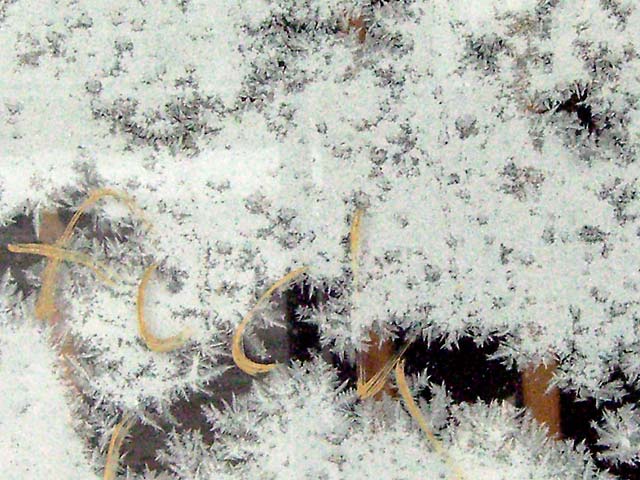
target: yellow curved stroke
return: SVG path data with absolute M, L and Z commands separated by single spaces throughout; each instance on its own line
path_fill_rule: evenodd
M 232 341 L 232 356 L 236 365 L 247 374 L 254 376 L 259 373 L 265 373 L 270 371 L 275 368 L 278 364 L 261 364 L 253 361 L 246 357 L 244 350 L 243 339 L 243 335 L 247 325 L 255 313 L 271 296 L 277 289 L 289 283 L 303 273 L 308 268 L 302 267 L 288 273 L 275 283 L 262 295 L 254 306 L 244 317 L 234 333 Z
M 75 251 L 68 250 L 52 245 L 32 243 L 24 244 L 11 244 L 7 245 L 7 249 L 13 253 L 19 253 L 39 255 L 58 261 L 67 261 L 83 265 L 91 269 L 99 279 L 108 284 L 115 285 L 114 279 L 118 277 L 114 272 L 105 265 L 100 262 L 94 260 L 88 255 Z
M 426 435 L 435 452 L 442 457 L 447 465 L 454 474 L 454 479 L 463 480 L 464 476 L 460 468 L 453 463 L 450 457 L 442 446 L 441 442 L 437 439 L 428 425 L 426 420 L 417 406 L 409 389 L 404 372 L 404 359 L 397 361 L 395 368 L 395 374 L 397 386 L 400 393 L 406 404 L 408 411 Z
M 392 356 L 380 370 L 367 381 L 365 382 L 363 378 L 364 375 L 358 375 L 356 391 L 359 398 L 364 400 L 373 397 L 383 389 L 387 381 L 387 378 L 389 374 L 394 368 L 406 351 L 410 345 L 408 342 L 402 349 Z
M 62 248 L 66 247 L 72 238 L 75 228 L 83 213 L 101 199 L 107 197 L 112 197 L 122 201 L 130 209 L 132 213 L 137 214 L 149 228 L 151 224 L 147 221 L 141 209 L 135 203 L 133 199 L 123 192 L 118 191 L 110 188 L 102 188 L 91 191 L 87 197 L 73 215 L 59 239 L 55 243 L 55 247 Z M 51 257 L 42 274 L 42 284 L 39 296 L 36 302 L 35 311 L 36 317 L 42 320 L 50 320 L 53 315 L 56 311 L 55 302 L 55 291 L 57 283 L 57 276 L 60 263 L 60 259 Z
M 112 435 L 109 445 L 104 470 L 103 480 L 115 480 L 119 464 L 121 447 L 130 429 L 135 422 L 135 417 L 130 414 L 123 418 L 123 420 L 115 426 Z
M 149 267 L 144 272 L 138 288 L 137 301 L 137 314 L 139 334 L 149 349 L 156 352 L 166 352 L 174 350 L 184 345 L 191 335 L 190 329 L 185 329 L 176 335 L 165 338 L 160 338 L 151 333 L 147 325 L 144 315 L 144 308 L 146 287 L 150 280 L 151 276 L 158 266 L 154 264 Z
M 362 218 L 364 214 L 364 209 L 357 209 L 354 214 L 350 230 L 350 248 L 351 266 L 353 278 L 353 283 L 354 291 L 357 291 L 358 285 L 358 280 L 359 266 L 358 259 L 361 243 L 361 234 Z

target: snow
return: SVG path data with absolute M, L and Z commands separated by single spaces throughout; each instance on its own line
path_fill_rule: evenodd
M 10 322 L 4 314 L 0 324 L 0 416 L 0 427 L 3 432 L 0 442 L 0 456 L 2 460 L 2 479 L 17 480 L 30 478 L 71 479 L 98 479 L 89 464 L 88 450 L 74 429 L 81 423 L 69 405 L 70 393 L 67 386 L 62 384 L 58 358 L 33 320 L 28 317 L 19 319 L 19 324 Z
M 403 333 L 455 343 L 462 335 L 503 336 L 500 357 L 518 366 L 553 358 L 559 361 L 556 384 L 598 402 L 622 398 L 626 392 L 611 374 L 619 370 L 633 387 L 640 376 L 638 325 L 638 141 L 638 10 L 633 2 L 517 0 L 474 5 L 461 1 L 347 2 L 342 0 L 152 1 L 19 0 L 0 4 L 0 223 L 7 226 L 21 213 L 33 218 L 56 207 L 74 208 L 93 189 L 107 187 L 127 192 L 141 208 L 152 229 L 112 198 L 99 202 L 68 246 L 116 268 L 122 282 L 109 287 L 80 265 L 64 265 L 57 289 L 65 326 L 76 347 L 73 373 L 84 394 L 103 407 L 106 424 L 125 411 L 144 419 L 168 410 L 177 398 L 201 389 L 229 368 L 228 347 L 233 330 L 266 288 L 293 268 L 308 267 L 306 281 L 315 288 L 335 290 L 332 298 L 305 319 L 319 327 L 323 343 L 339 356 L 354 358 L 373 330 L 389 340 Z M 183 348 L 163 355 L 148 350 L 137 334 L 135 295 L 143 270 L 154 262 L 160 265 L 150 284 L 145 309 L 153 333 L 167 337 L 188 327 L 194 334 Z M 314 422 L 276 437 L 270 429 L 252 475 L 285 468 L 278 445 L 320 435 Z M 364 211 L 356 288 L 349 258 L 349 227 L 356 208 Z M 634 461 L 628 446 L 608 430 L 621 423 L 611 413 L 600 433 L 622 463 Z M 410 427 L 396 418 L 388 427 L 388 438 L 400 438 Z M 349 22 L 361 15 L 368 27 L 363 44 Z M 420 471 L 422 459 L 408 455 L 398 471 Z M 321 464 L 332 454 L 313 445 L 306 454 Z M 255 327 L 272 324 L 273 309 L 255 317 Z M 37 289 L 42 267 L 39 262 L 26 272 Z M 521 451 L 504 462 L 514 466 L 531 461 Z M 377 434 L 363 427 L 358 433 L 364 446 Z M 477 466 L 476 478 L 492 474 L 491 466 L 469 462 Z M 7 346 L 23 334 L 7 326 Z M 382 462 L 391 451 L 388 445 L 370 459 Z M 457 445 L 461 458 L 474 447 L 461 440 Z M 335 415 L 331 401 L 307 408 L 327 408 L 327 418 Z M 489 443 L 500 445 L 510 434 L 497 432 Z M 304 449 L 286 468 L 297 473 Z M 41 375 L 55 384 L 44 356 Z M 285 422 L 304 423 L 293 410 Z M 328 462 L 327 476 L 343 468 Z M 328 399 L 336 385 L 323 384 Z M 247 342 L 256 342 L 250 327 Z
M 263 385 L 255 384 L 252 392 L 223 410 L 209 409 L 210 422 L 218 441 L 211 447 L 203 446 L 201 436 L 191 434 L 173 435 L 165 453 L 173 462 L 172 470 L 185 479 L 235 476 L 241 478 L 257 475 L 276 480 L 290 478 L 365 479 L 377 476 L 384 478 L 433 479 L 451 475 L 450 464 L 455 465 L 467 478 L 496 479 L 523 478 L 549 479 L 572 478 L 612 478 L 605 473 L 597 473 L 587 455 L 575 451 L 569 442 L 548 443 L 545 432 L 508 404 L 482 404 L 454 406 L 440 397 L 429 405 L 422 405 L 429 417 L 449 419 L 436 432 L 442 439 L 445 450 L 451 458 L 451 464 L 435 452 L 415 423 L 393 400 L 357 404 L 354 391 L 337 391 L 336 374 L 318 359 L 303 366 L 295 364 L 290 368 L 277 370 L 269 374 Z M 198 452 L 199 457 L 195 463 L 191 452 Z

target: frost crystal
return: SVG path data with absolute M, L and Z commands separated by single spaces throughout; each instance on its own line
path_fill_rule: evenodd
M 228 345 L 241 319 L 270 284 L 296 268 L 307 267 L 306 285 L 323 293 L 321 306 L 301 312 L 320 331 L 323 347 L 342 359 L 363 350 L 373 331 L 383 340 L 420 337 L 455 345 L 461 337 L 502 338 L 498 358 L 519 367 L 552 359 L 558 363 L 555 384 L 599 403 L 624 398 L 640 377 L 639 301 L 640 201 L 639 188 L 640 8 L 628 0 L 493 0 L 472 6 L 469 1 L 292 0 L 176 0 L 148 1 L 0 0 L 0 223 L 9 233 L 13 222 L 38 225 L 41 214 L 55 210 L 65 219 L 94 188 L 115 188 L 132 196 L 154 228 L 148 230 L 116 201 L 104 201 L 85 216 L 69 247 L 116 270 L 119 282 L 106 286 L 80 265 L 65 264 L 58 278 L 59 334 L 68 344 L 74 382 L 103 411 L 105 426 L 126 411 L 147 419 L 150 411 L 165 413 L 178 398 L 203 389 L 229 368 Z M 143 272 L 152 264 L 159 265 L 148 287 L 145 311 L 151 333 L 162 338 L 190 329 L 189 342 L 172 352 L 151 352 L 137 334 L 135 292 Z M 347 467 L 334 455 L 344 432 L 335 425 L 300 424 L 300 435 L 324 437 L 317 468 L 307 474 L 318 479 Z M 233 476 L 243 467 L 262 477 L 243 447 L 228 445 L 211 456 L 210 471 Z M 251 354 L 270 361 L 255 332 L 280 321 L 276 299 L 256 316 L 244 337 Z M 38 290 L 44 262 L 32 259 L 21 263 L 9 258 L 26 291 Z M 599 427 L 610 452 L 623 452 L 625 434 L 615 438 L 616 414 L 610 413 Z M 363 212 L 358 263 L 351 263 L 349 227 L 357 210 Z M 365 443 L 374 437 L 363 418 L 343 420 Z M 398 412 L 383 429 L 399 443 L 405 427 Z M 267 468 L 298 468 L 297 459 L 287 466 L 266 450 Z M 510 441 L 508 431 L 487 433 L 487 446 Z M 271 424 L 272 438 L 283 442 L 295 434 Z M 631 451 L 601 455 L 614 461 L 632 462 Z M 0 293 L 8 312 L 18 303 L 11 292 Z M 427 468 L 409 455 L 401 468 Z M 323 383 L 327 400 L 336 386 Z M 2 244 L 23 242 L 6 234 Z M 175 472 L 192 471 L 181 462 Z M 234 455 L 249 462 L 236 466 Z
M 336 374 L 319 360 L 302 365 L 295 364 L 289 369 L 276 370 L 267 376 L 264 384 L 255 384 L 251 393 L 222 410 L 209 409 L 209 417 L 216 439 L 210 447 L 203 444 L 202 437 L 191 433 L 172 436 L 165 456 L 173 462 L 172 470 L 185 479 L 232 478 L 248 478 L 256 475 L 274 480 L 292 478 L 363 479 L 375 476 L 413 479 L 434 478 L 450 474 L 444 460 L 433 451 L 421 432 L 395 399 L 376 403 L 357 403 L 353 391 L 336 392 Z M 534 425 L 518 411 L 507 404 L 460 405 L 444 415 L 451 420 L 438 431 L 453 461 L 468 478 L 487 479 L 531 478 L 542 479 L 578 478 L 605 479 L 611 476 L 596 471 L 583 448 L 574 449 L 570 442 L 550 442 L 541 428 Z M 430 403 L 427 415 L 437 417 L 443 415 L 436 403 Z
M 55 355 L 43 337 L 43 333 L 33 326 L 33 319 L 19 318 L 19 323 L 9 322 L 6 313 L 2 313 L 0 320 L 0 425 L 3 433 L 0 439 L 0 455 L 3 460 L 2 475 L 8 479 L 35 478 L 70 478 L 97 479 L 90 466 L 87 448 L 74 430 L 79 423 L 69 405 L 69 392 L 61 383 Z
M 636 411 L 635 406 L 631 405 L 624 405 L 615 411 L 607 410 L 606 409 L 601 423 L 593 425 L 599 437 L 598 444 L 604 449 L 599 455 L 600 457 L 608 460 L 615 464 L 627 463 L 632 464 L 640 463 L 640 417 Z

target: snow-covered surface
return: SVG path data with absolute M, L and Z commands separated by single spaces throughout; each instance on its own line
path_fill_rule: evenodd
M 598 433 L 599 439 L 599 445 L 604 449 L 599 455 L 615 464 L 637 464 L 640 460 L 640 417 L 634 405 L 627 404 L 614 411 L 606 410 L 601 423 L 593 426 Z
M 98 479 L 89 462 L 88 449 L 73 429 L 82 421 L 75 417 L 68 403 L 70 392 L 62 383 L 56 356 L 30 317 L 9 323 L 4 312 L 0 321 L 0 417 L 0 457 L 2 461 L 1 478 L 8 480 L 17 480 L 43 478 L 52 479 Z
M 339 391 L 335 373 L 319 360 L 273 372 L 246 397 L 237 400 L 225 410 L 209 410 L 210 426 L 217 435 L 217 441 L 211 446 L 204 445 L 201 436 L 192 433 L 174 435 L 165 454 L 173 462 L 172 470 L 182 479 L 245 478 L 261 477 L 273 480 L 295 478 L 351 479 L 388 478 L 417 479 L 453 478 L 451 464 L 468 479 L 491 480 L 521 478 L 550 479 L 604 479 L 612 477 L 595 470 L 589 456 L 579 448 L 577 452 L 569 442 L 553 442 L 547 439 L 545 432 L 507 403 L 453 406 L 441 389 L 430 405 L 421 405 L 430 418 L 443 420 L 431 426 L 437 432 L 441 429 L 442 445 L 450 460 L 435 452 L 424 435 L 396 400 L 359 404 L 353 391 Z
M 505 362 L 520 365 L 553 357 L 559 361 L 558 385 L 599 401 L 624 396 L 623 382 L 634 386 L 640 375 L 639 301 L 640 261 L 638 185 L 640 9 L 631 1 L 494 1 L 475 6 L 463 1 L 413 1 L 381 2 L 334 0 L 109 1 L 11 0 L 0 3 L 0 224 L 10 223 L 19 213 L 35 216 L 52 207 L 78 205 L 89 190 L 108 186 L 131 194 L 153 226 L 150 231 L 113 199 L 102 200 L 70 246 L 111 265 L 123 280 L 115 288 L 104 285 L 82 266 L 64 266 L 58 288 L 67 328 L 77 345 L 74 374 L 85 392 L 109 412 L 163 410 L 179 395 L 200 387 L 223 372 L 231 333 L 262 291 L 292 268 L 308 266 L 308 283 L 335 293 L 324 306 L 308 314 L 333 352 L 353 357 L 373 330 L 390 339 L 400 331 L 454 343 L 463 335 L 505 338 L 499 353 Z M 137 335 L 135 300 L 137 282 L 151 262 L 161 265 L 149 287 L 146 311 L 153 332 L 164 337 L 187 327 L 194 333 L 184 348 L 164 355 L 148 351 Z M 357 293 L 353 292 L 348 250 L 349 225 L 357 208 L 364 210 Z M 637 461 L 620 438 L 605 434 L 621 462 Z M 603 420 L 602 434 L 610 429 L 632 413 L 624 410 Z M 368 28 L 363 44 L 349 21 L 362 15 Z M 37 285 L 41 265 L 28 272 Z M 117 233 L 105 239 L 94 233 L 102 230 Z

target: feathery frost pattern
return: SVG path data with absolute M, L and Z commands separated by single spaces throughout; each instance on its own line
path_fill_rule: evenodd
M 23 478 L 27 471 L 45 478 L 185 478 L 437 478 L 459 468 L 465 478 L 611 478 L 600 465 L 629 469 L 639 466 L 639 421 L 635 404 L 640 388 L 640 162 L 640 7 L 630 0 L 396 1 L 368 0 L 167 0 L 151 2 L 120 0 L 0 0 L 0 268 L 7 271 L 0 289 L 0 422 L 5 436 L 0 457 L 12 459 L 8 478 Z M 593 452 L 567 442 L 552 442 L 521 412 L 505 403 L 452 404 L 424 371 L 404 379 L 407 339 L 438 341 L 451 349 L 467 339 L 501 342 L 494 357 L 517 370 L 552 360 L 557 366 L 553 383 L 566 394 L 605 409 L 589 428 Z M 270 348 L 289 352 L 287 342 L 267 339 L 295 316 L 318 334 L 321 351 L 309 362 L 281 361 Z M 344 366 L 361 358 L 373 333 L 397 352 L 377 375 L 341 385 L 327 360 Z M 139 437 L 146 427 L 164 451 L 148 470 L 137 465 Z M 41 216 L 55 215 L 67 229 L 52 243 L 38 238 Z M 295 288 L 319 293 L 317 303 L 292 312 L 288 302 Z M 374 401 L 395 366 L 404 403 L 398 397 Z M 187 403 L 199 414 L 202 402 L 213 432 L 180 418 Z M 48 430 L 60 440 L 60 450 L 40 456 L 37 436 Z M 440 456 L 418 427 L 443 446 Z M 431 404 L 417 399 L 420 391 L 432 396 Z

